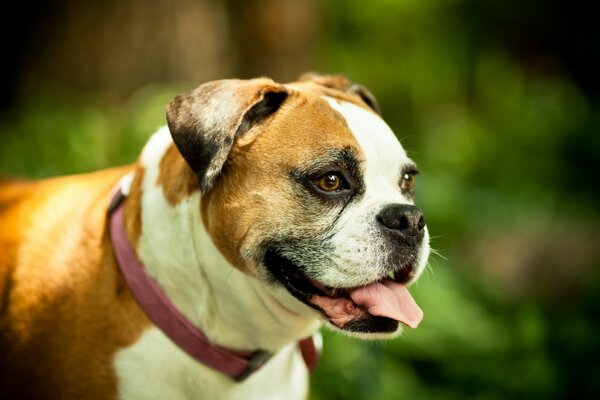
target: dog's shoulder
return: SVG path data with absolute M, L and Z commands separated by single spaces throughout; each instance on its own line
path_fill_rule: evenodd
M 77 272 L 74 266 L 77 260 L 89 260 L 94 251 L 101 255 L 101 247 L 104 240 L 104 222 L 111 191 L 120 178 L 129 172 L 133 167 L 121 167 L 87 174 L 66 176 L 33 181 L 10 178 L 1 178 L 0 186 L 0 311 L 8 312 L 8 304 L 15 301 L 15 295 L 25 290 L 29 293 L 35 293 L 38 289 L 44 294 L 63 273 L 69 276 Z M 22 281 L 21 277 L 27 277 L 27 281 Z M 91 252 L 82 256 L 85 251 Z
M 109 392 L 116 390 L 112 370 L 112 356 L 118 347 L 133 342 L 148 322 L 127 291 L 117 271 L 108 240 L 105 221 L 112 190 L 122 177 L 132 171 L 133 167 L 128 166 L 91 173 L 33 181 L 6 179 L 0 180 L 0 353 L 8 355 L 0 361 L 0 386 L 8 385 L 8 390 L 46 391 L 43 396 L 62 393 L 61 388 L 52 386 L 57 378 L 73 393 L 86 393 L 91 386 L 110 397 Z M 39 376 L 33 376 L 31 371 L 47 371 Z M 77 347 L 71 343 L 76 332 Z M 31 380 L 31 384 L 22 381 L 25 377 Z M 82 354 L 87 362 L 80 363 Z M 127 329 L 114 329 L 124 325 Z

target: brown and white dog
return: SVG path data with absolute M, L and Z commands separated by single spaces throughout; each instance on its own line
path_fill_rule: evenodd
M 167 125 L 152 136 L 135 165 L 87 174 L 32 182 L 3 180 L 0 184 L 0 399 L 114 399 L 304 399 L 308 392 L 308 370 L 296 343 L 316 332 L 323 322 L 334 329 L 362 338 L 388 338 L 398 334 L 400 322 L 414 328 L 423 316 L 405 287 L 420 276 L 429 254 L 428 234 L 421 211 L 413 205 L 415 166 L 380 115 L 376 101 L 367 90 L 340 77 L 309 75 L 294 83 L 282 85 L 265 78 L 250 80 L 226 80 L 207 83 L 173 100 L 167 107 Z M 113 188 L 119 183 L 125 195 L 123 221 L 128 239 L 139 261 L 179 311 L 212 342 L 237 351 L 264 350 L 274 355 L 262 368 L 241 382 L 193 359 L 159 329 L 138 304 L 117 265 L 106 212 Z

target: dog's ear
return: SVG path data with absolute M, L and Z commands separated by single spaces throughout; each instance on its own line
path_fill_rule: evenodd
M 206 83 L 191 91 L 175 98 L 168 104 L 166 111 L 167 123 L 174 142 L 183 157 L 198 177 L 201 191 L 205 193 L 210 190 L 224 165 L 236 138 L 275 112 L 285 100 L 289 94 L 285 88 L 266 78 L 250 80 L 223 80 Z
M 377 101 L 371 92 L 362 85 L 353 83 L 345 77 L 341 75 L 322 75 L 314 73 L 306 73 L 299 77 L 299 81 L 310 81 L 329 88 L 358 95 L 362 100 L 366 104 L 374 111 L 381 116 L 381 110 Z

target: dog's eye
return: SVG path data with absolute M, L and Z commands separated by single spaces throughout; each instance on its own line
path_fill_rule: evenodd
M 339 191 L 343 188 L 344 182 L 342 177 L 336 173 L 328 173 L 315 181 L 315 185 L 321 190 L 325 192 L 334 192 Z
M 414 192 L 415 182 L 415 174 L 411 173 L 405 173 L 402 178 L 401 185 L 401 189 L 403 192 L 407 192 L 411 193 Z

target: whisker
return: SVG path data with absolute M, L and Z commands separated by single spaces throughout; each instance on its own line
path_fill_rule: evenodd
M 431 254 L 444 260 L 447 260 L 447 257 L 446 257 L 439 252 L 441 251 L 439 251 L 434 248 L 431 248 L 430 246 L 430 252 Z
M 430 235 L 429 239 L 431 240 L 435 240 L 443 238 L 443 235 L 438 235 L 432 236 Z

